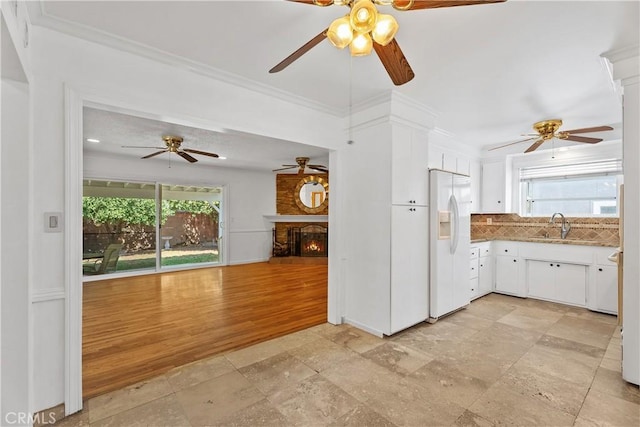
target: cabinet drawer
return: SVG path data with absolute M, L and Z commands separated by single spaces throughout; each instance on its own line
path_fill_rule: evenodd
M 478 256 L 480 257 L 484 257 L 492 255 L 491 254 L 491 244 L 487 242 L 478 246 L 479 254 Z
M 495 254 L 498 256 L 518 256 L 518 246 L 517 242 L 499 241 L 494 242 Z
M 470 259 L 477 259 L 479 256 L 479 248 L 477 247 L 471 247 L 470 250 Z
M 475 260 L 471 260 L 470 263 L 470 278 L 473 278 L 478 277 L 478 261 L 477 259 Z

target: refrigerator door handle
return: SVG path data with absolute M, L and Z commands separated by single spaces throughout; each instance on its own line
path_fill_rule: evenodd
M 453 221 L 453 227 L 451 239 L 450 244 L 450 253 L 453 254 L 456 252 L 458 244 L 459 236 L 459 212 L 457 200 L 453 194 L 452 194 L 449 199 L 450 208 L 453 214 L 452 223 Z

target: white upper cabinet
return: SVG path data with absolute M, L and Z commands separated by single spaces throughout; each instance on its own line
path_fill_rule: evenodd
M 393 125 L 393 141 L 391 145 L 392 167 L 392 204 L 401 205 L 409 205 L 428 206 L 428 143 L 428 133 L 422 131 L 398 125 Z
M 482 164 L 481 204 L 481 212 L 486 213 L 502 213 L 507 212 L 506 187 L 506 169 L 505 162 L 499 161 L 497 162 L 487 162 Z

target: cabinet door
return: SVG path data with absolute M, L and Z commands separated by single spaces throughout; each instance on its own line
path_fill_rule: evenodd
M 429 314 L 429 296 L 428 281 L 429 277 L 428 232 L 428 207 L 415 206 L 392 206 L 391 273 L 391 316 L 390 333 L 394 333 L 427 319 Z
M 556 277 L 556 293 L 558 301 L 581 306 L 586 305 L 586 266 L 582 265 L 559 263 L 555 263 Z
M 596 305 L 594 309 L 617 314 L 618 304 L 618 290 L 617 286 L 618 272 L 617 266 L 597 266 L 596 271 Z
M 481 206 L 482 212 L 493 213 L 505 212 L 505 194 L 506 190 L 505 175 L 505 162 L 491 162 L 482 164 Z
M 399 126 L 394 126 L 393 131 L 392 158 L 392 204 L 428 205 L 428 176 L 427 157 L 428 149 L 426 133 Z
M 495 288 L 497 292 L 502 292 L 517 295 L 522 295 L 521 287 L 518 282 L 519 280 L 519 262 L 517 258 L 505 256 L 496 256 L 495 283 Z
M 491 261 L 491 257 L 479 257 L 479 268 L 478 277 L 479 281 L 478 286 L 479 290 L 479 294 L 482 295 L 492 292 L 493 274 L 493 270 Z
M 480 296 L 479 281 L 478 277 L 476 277 L 470 279 L 470 299 L 474 299 L 479 297 Z
M 529 260 L 527 263 L 527 272 L 528 296 L 552 300 L 557 300 L 555 279 L 556 275 L 556 264 L 550 262 Z

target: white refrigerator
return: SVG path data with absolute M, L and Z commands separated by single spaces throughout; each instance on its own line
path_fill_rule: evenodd
M 434 322 L 439 318 L 470 304 L 470 176 L 439 170 L 432 168 L 429 172 L 430 188 L 430 286 L 430 322 Z

